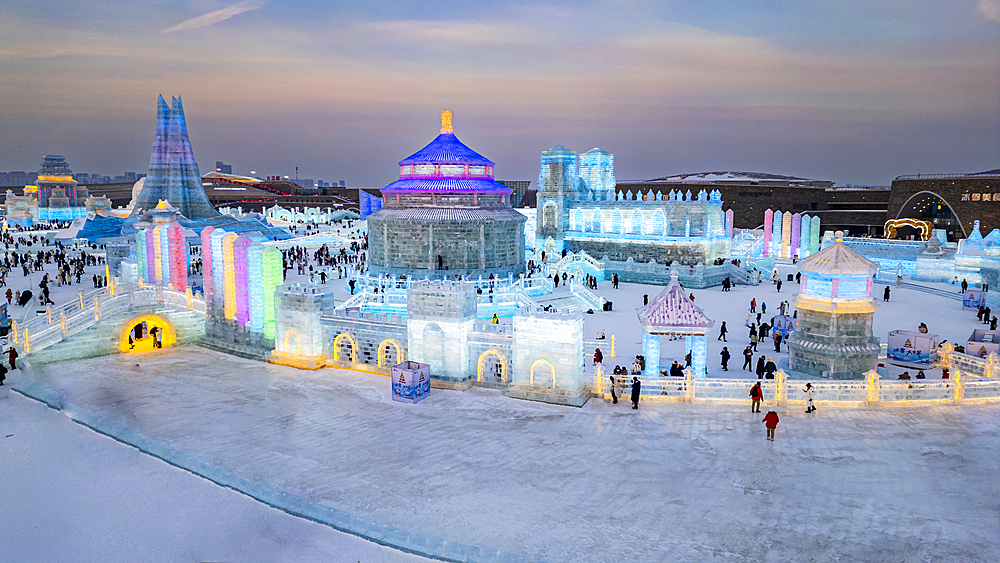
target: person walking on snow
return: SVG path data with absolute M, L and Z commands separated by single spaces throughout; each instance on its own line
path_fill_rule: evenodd
M 610 381 L 610 389 L 612 397 L 613 404 L 618 404 L 618 398 L 616 392 L 616 384 L 614 376 L 610 375 L 609 377 Z
M 890 287 L 887 285 L 884 290 L 883 298 L 886 303 L 890 300 Z
M 968 289 L 968 283 L 966 279 L 963 279 L 961 283 L 961 293 L 965 293 Z
M 760 382 L 756 382 L 753 386 L 750 391 L 749 395 L 751 398 L 752 404 L 752 408 L 751 412 L 754 413 L 754 412 L 759 413 L 760 411 L 760 404 L 762 397 L 762 391 L 761 387 Z
M 19 369 L 16 366 L 16 361 L 18 354 L 15 348 L 12 345 L 8 352 L 8 358 L 11 370 Z
M 631 394 L 632 408 L 633 410 L 637 410 L 640 396 L 641 387 L 641 383 L 638 377 L 633 377 Z
M 726 335 L 728 331 L 725 320 L 724 322 L 723 320 L 720 329 L 720 334 L 717 340 L 721 340 L 725 342 L 727 342 Z
M 762 354 L 759 358 L 756 364 L 755 371 L 757 375 L 759 380 L 763 378 L 765 371 L 765 358 Z
M 773 339 L 776 352 L 780 353 L 780 346 L 782 341 L 782 337 L 780 332 L 776 331 L 773 334 Z
M 782 280 L 780 279 L 778 279 L 776 283 L 776 286 L 777 292 L 780 292 L 782 284 Z
M 776 427 L 779 421 L 779 418 L 777 414 L 774 410 L 770 410 L 762 420 L 766 427 L 767 440 L 773 441 Z
M 804 391 L 806 395 L 807 405 L 806 413 L 810 413 L 815 412 L 816 409 L 813 402 L 813 389 L 811 383 L 807 383 Z
M 750 345 L 748 345 L 743 352 L 744 358 L 744 363 L 741 369 L 747 369 L 749 372 L 753 362 L 753 352 Z
M 729 352 L 727 347 L 724 347 L 720 354 L 722 359 L 722 365 L 723 371 L 728 371 L 728 362 L 731 356 Z
M 756 299 L 754 298 L 753 297 L 750 303 L 750 312 L 755 314 L 756 310 Z
M 774 379 L 774 375 L 777 370 L 777 368 L 772 358 L 768 358 L 768 360 L 764 367 L 765 379 Z
M 594 364 L 602 364 L 603 360 L 603 354 L 599 347 L 595 349 L 594 358 Z

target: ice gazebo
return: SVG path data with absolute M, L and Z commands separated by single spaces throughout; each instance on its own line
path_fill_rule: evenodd
M 669 286 L 665 289 L 647 305 L 638 310 L 638 317 L 643 329 L 643 354 L 646 359 L 646 368 L 643 376 L 652 377 L 659 376 L 660 336 L 684 337 L 685 345 L 685 353 L 691 353 L 693 371 L 696 377 L 706 377 L 707 349 L 706 334 L 714 323 L 689 298 L 679 283 L 677 271 L 673 269 Z

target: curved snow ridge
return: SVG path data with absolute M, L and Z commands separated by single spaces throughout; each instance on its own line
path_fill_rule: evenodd
M 75 422 L 170 464 L 296 517 L 303 518 L 387 547 L 436 560 L 459 563 L 464 562 L 528 563 L 529 559 L 510 553 L 467 545 L 400 529 L 370 519 L 333 508 L 264 485 L 206 462 L 151 438 L 119 422 L 113 421 L 65 400 L 61 394 L 25 376 L 11 388 L 20 394 L 64 413 Z

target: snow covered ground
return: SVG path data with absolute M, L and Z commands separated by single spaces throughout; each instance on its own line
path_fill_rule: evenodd
M 287 514 L 233 491 L 216 485 L 77 424 L 60 412 L 10 391 L 7 385 L 0 387 L 0 560 L 13 562 L 178 561 L 356 561 L 389 563 L 427 561 Z
M 996 561 L 1000 556 L 997 465 L 1000 405 L 916 408 L 827 408 L 808 416 L 799 409 L 781 408 L 776 442 L 766 442 L 760 418 L 744 406 L 645 404 L 638 411 L 594 399 L 581 409 L 508 399 L 491 390 L 438 391 L 416 406 L 391 402 L 387 377 L 335 369 L 307 371 L 244 360 L 197 348 L 174 348 L 156 353 L 125 355 L 72 362 L 37 370 L 36 378 L 79 405 L 137 429 L 155 439 L 264 484 L 406 530 L 549 561 L 852 560 Z M 13 476 L 31 492 L 16 492 L 17 513 L 0 510 L 0 531 L 28 519 L 34 496 L 55 519 L 74 526 L 67 541 L 99 545 L 102 534 L 119 535 L 109 543 L 147 544 L 115 529 L 114 521 L 135 522 L 139 532 L 157 522 L 158 503 L 136 498 L 104 498 L 116 488 L 86 474 L 71 482 L 83 507 L 93 507 L 103 518 L 61 500 L 58 482 L 70 469 L 53 453 L 42 463 L 31 463 L 15 457 L 6 437 L 0 475 Z M 141 457 L 76 427 L 71 436 L 33 447 L 52 448 L 87 459 L 96 475 Z M 189 502 L 194 522 L 213 520 L 218 489 L 195 482 L 164 486 L 190 500 L 160 503 L 181 505 L 149 542 L 174 535 Z M 225 528 L 232 538 L 273 529 L 248 516 Z M 16 417 L 29 407 L 20 399 L 7 398 L 2 408 Z M 36 431 L 25 428 L 30 442 L 47 442 L 48 422 Z M 277 543 L 264 538 L 259 558 L 249 549 L 245 560 L 269 560 L 267 549 Z M 118 452 L 108 458 L 94 450 L 103 444 Z M 6 545 L 20 546 L 18 538 L 0 535 Z M 141 490 L 142 474 L 130 485 Z M 319 546 L 326 541 L 306 530 Z M 57 475 L 45 477 L 50 462 Z M 236 550 L 234 538 L 222 541 Z

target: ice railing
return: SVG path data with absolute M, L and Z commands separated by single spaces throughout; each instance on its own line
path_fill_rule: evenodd
M 587 288 L 586 288 L 584 284 L 574 279 L 570 281 L 570 290 L 573 295 L 592 309 L 597 310 L 602 310 L 606 298 L 597 295 Z
M 587 266 L 590 270 L 604 272 L 605 263 L 591 256 L 583 250 L 577 253 L 569 253 L 557 262 L 548 266 L 558 272 L 571 272 L 578 269 L 585 270 L 582 266 Z
M 160 286 L 129 284 L 125 285 L 114 285 L 84 293 L 79 292 L 77 299 L 56 307 L 47 306 L 45 313 L 23 322 L 12 323 L 11 340 L 13 344 L 22 346 L 25 353 L 41 350 L 94 325 L 105 317 L 127 311 L 136 306 L 168 304 L 198 312 L 205 313 L 205 300 L 192 294 L 189 287 L 184 293 Z
M 911 406 L 941 403 L 985 402 L 1000 401 L 1000 379 L 985 379 L 970 377 L 957 369 L 949 380 L 936 380 L 884 381 L 874 372 L 867 373 L 864 380 L 843 380 L 839 381 L 788 379 L 783 370 L 778 371 L 774 380 L 695 378 L 689 367 L 683 377 L 640 377 L 642 400 L 655 401 L 700 403 L 742 403 L 750 401 L 749 392 L 754 383 L 760 382 L 764 402 L 773 405 L 806 404 L 805 383 L 812 384 L 814 402 L 847 406 Z M 610 375 L 598 368 L 592 377 L 592 390 L 599 398 L 610 399 Z M 623 395 L 630 395 L 632 375 L 614 376 Z

